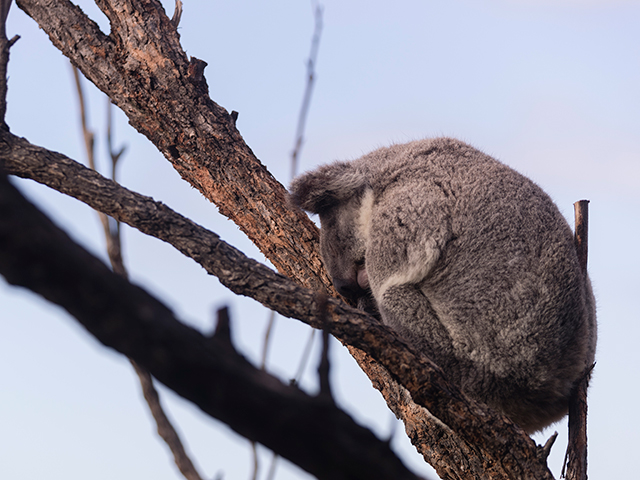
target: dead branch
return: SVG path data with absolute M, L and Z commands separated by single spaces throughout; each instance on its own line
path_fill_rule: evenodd
M 5 117 L 7 105 L 6 103 L 7 87 L 7 68 L 9 57 L 9 51 L 11 47 L 20 37 L 16 35 L 9 41 L 6 34 L 6 20 L 11 6 L 12 0 L 0 0 L 0 128 L 8 129 L 5 123 Z
M 169 448 L 174 458 L 176 465 L 183 476 L 188 480 L 202 480 L 202 476 L 198 472 L 190 458 L 186 452 L 181 439 L 165 412 L 160 402 L 159 395 L 153 383 L 153 380 L 149 372 L 131 359 L 131 363 L 139 379 L 143 395 L 156 424 L 158 434 Z
M 310 53 L 307 62 L 307 80 L 297 123 L 294 148 L 291 155 L 291 180 L 297 175 L 298 160 L 304 140 L 304 133 L 310 105 L 313 88 L 315 81 L 315 69 L 321 36 L 323 23 L 323 7 L 315 2 L 312 5 L 314 17 L 314 30 L 311 43 Z
M 188 455 L 178 434 L 161 405 L 159 395 L 153 384 L 152 378 L 148 371 L 131 359 L 129 360 L 139 380 L 144 398 L 156 424 L 158 434 L 172 452 L 176 465 L 183 476 L 188 480 L 203 480 Z M 96 210 L 102 225 L 107 248 L 107 252 L 113 271 L 128 280 L 128 272 L 123 261 L 119 223 L 100 211 Z M 87 117 L 87 107 L 78 70 L 73 66 L 73 71 L 79 102 L 81 125 L 89 166 L 92 170 L 97 171 L 95 160 L 95 136 L 89 127 Z M 111 164 L 111 175 L 114 182 L 116 178 L 116 165 L 125 148 L 116 153 L 113 147 L 111 128 L 111 105 L 110 101 L 107 105 L 107 140 Z M 112 229 L 111 221 L 115 223 Z
M 563 468 L 563 477 L 566 469 L 566 479 L 571 480 L 587 480 L 587 391 L 593 365 L 591 366 L 577 385 L 570 399 L 569 408 L 568 437 L 568 445 Z M 575 217 L 575 231 L 574 238 L 576 250 L 583 273 L 587 276 L 588 248 L 588 200 L 582 200 L 574 203 Z

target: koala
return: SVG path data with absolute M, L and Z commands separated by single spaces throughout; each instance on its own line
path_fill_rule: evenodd
M 411 347 L 432 359 L 466 394 L 505 414 L 530 434 L 562 418 L 567 413 L 569 398 L 575 385 L 594 361 L 597 334 L 594 298 L 588 276 L 579 265 L 571 228 L 548 195 L 531 180 L 461 141 L 448 138 L 434 138 L 381 148 L 353 161 L 331 163 L 295 178 L 289 190 L 293 203 L 310 212 L 319 214 L 321 226 L 320 243 L 322 258 L 338 292 L 394 329 Z

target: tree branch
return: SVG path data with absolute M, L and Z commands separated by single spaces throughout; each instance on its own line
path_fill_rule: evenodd
M 566 466 L 566 480 L 587 480 L 587 395 L 588 386 L 594 364 L 584 374 L 582 378 L 575 387 L 570 399 L 569 406 L 568 439 L 568 445 L 563 468 L 563 475 Z M 581 200 L 574 203 L 575 226 L 574 241 L 580 265 L 585 276 L 587 275 L 588 250 L 588 200 Z
M 183 476 L 188 480 L 202 480 L 202 477 L 197 470 L 185 449 L 181 439 L 173 425 L 167 416 L 160 402 L 159 395 L 153 383 L 153 380 L 149 372 L 135 361 L 131 360 L 131 364 L 134 369 L 139 380 L 143 395 L 156 424 L 158 434 L 169 448 L 174 458 L 174 462 Z
M 11 47 L 20 37 L 16 35 L 9 41 L 6 34 L 6 20 L 11 6 L 12 0 L 0 0 L 0 128 L 7 129 L 5 122 L 7 86 L 7 68 L 9 57 L 9 51 Z
M 274 377 L 254 367 L 234 349 L 228 339 L 217 336 L 206 338 L 195 330 L 179 322 L 168 308 L 145 291 L 112 272 L 100 261 L 74 242 L 16 190 L 4 174 L 0 174 L 0 271 L 9 283 L 26 287 L 64 308 L 100 341 L 139 363 L 167 386 L 197 405 L 208 414 L 223 421 L 241 435 L 264 444 L 321 479 L 419 479 L 406 469 L 385 443 L 377 439 L 370 431 L 355 424 L 348 415 L 320 397 L 312 397 L 296 388 L 284 385 Z
M 228 112 L 210 99 L 203 71 L 207 63 L 193 57 L 189 60 L 179 44 L 179 35 L 160 4 L 154 0 L 97 0 L 98 5 L 111 22 L 111 33 L 107 36 L 77 7 L 67 0 L 19 0 L 17 5 L 34 19 L 49 36 L 53 44 L 127 115 L 132 126 L 150 140 L 185 179 L 211 201 L 249 237 L 280 272 L 318 290 L 331 283 L 324 269 L 316 246 L 318 230 L 303 212 L 287 204 L 285 189 L 263 166 L 243 140 Z

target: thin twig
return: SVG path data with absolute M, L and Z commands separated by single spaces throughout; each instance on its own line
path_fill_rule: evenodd
M 310 359 L 310 355 L 316 331 L 315 329 L 312 329 L 306 344 L 303 350 L 302 356 L 299 364 L 298 369 L 295 375 L 291 380 L 292 384 L 297 384 L 300 382 L 306 368 L 308 364 Z
M 269 470 L 265 480 L 272 480 L 275 478 L 275 474 L 278 462 L 279 456 L 277 453 L 273 452 L 273 454 Z
M 110 99 L 106 97 L 107 102 L 107 106 L 106 110 L 107 114 L 107 136 L 106 134 L 108 152 L 111 159 L 112 170 L 111 174 L 111 178 L 115 181 L 117 181 L 116 176 L 116 169 L 118 161 L 125 151 L 126 149 L 126 145 L 123 145 L 117 152 L 113 144 L 112 125 L 113 121 L 112 116 L 113 104 Z
M 202 480 L 185 450 L 182 442 L 177 432 L 168 418 L 160 402 L 158 393 L 154 386 L 151 375 L 143 368 L 134 361 L 129 359 L 139 379 L 145 400 L 156 423 L 158 434 L 165 442 L 173 454 L 175 462 L 183 476 L 188 480 Z M 113 271 L 124 278 L 128 278 L 128 273 L 124 265 L 121 246 L 120 223 L 103 213 L 96 211 L 102 223 L 107 246 L 107 251 Z M 92 170 L 97 171 L 95 163 L 95 136 L 88 126 L 87 113 L 87 107 L 78 70 L 73 66 L 73 71 L 79 100 L 81 123 L 84 141 L 89 165 Z M 107 144 L 111 162 L 112 181 L 116 182 L 116 165 L 124 151 L 125 147 L 116 152 L 113 147 L 111 126 L 112 122 L 111 109 L 111 102 L 109 101 L 107 109 Z
M 257 443 L 252 441 L 251 444 L 252 453 L 253 465 L 253 469 L 252 474 L 250 478 L 250 480 L 257 480 L 259 471 L 259 462 L 257 448 Z
M 94 133 L 88 128 L 87 114 L 87 110 L 79 72 L 75 66 L 72 66 L 73 73 L 78 96 L 80 113 L 81 125 L 88 163 L 90 168 L 97 171 L 94 154 Z
M 20 37 L 17 35 L 10 40 L 7 39 L 6 30 L 6 20 L 11 6 L 12 0 L 0 0 L 0 123 L 4 129 L 9 130 L 5 122 L 6 108 L 7 110 L 6 98 L 8 85 L 7 78 L 7 69 L 9 58 L 9 51 L 12 46 Z
M 323 23 L 323 6 L 312 0 L 312 5 L 314 16 L 314 29 L 309 57 L 307 61 L 307 81 L 298 118 L 294 148 L 291 157 L 291 178 L 295 177 L 297 173 L 298 161 L 304 139 L 304 133 L 315 80 L 315 68 L 318 53 Z
M 261 368 L 263 371 L 266 367 L 270 343 L 270 338 L 273 332 L 275 324 L 276 314 L 274 310 L 270 310 L 267 325 L 264 336 L 262 353 L 261 364 Z
M 183 11 L 183 5 L 181 0 L 175 0 L 175 6 L 174 13 L 171 19 L 171 23 L 177 28 L 180 22 Z
M 154 386 L 151 375 L 142 367 L 132 360 L 130 361 L 140 381 L 142 389 L 143 395 L 148 405 L 157 426 L 157 431 L 159 435 L 169 447 L 174 457 L 175 462 L 183 476 L 188 480 L 202 480 L 189 457 L 185 451 L 181 440 L 171 422 L 166 415 L 161 405 L 158 393 Z

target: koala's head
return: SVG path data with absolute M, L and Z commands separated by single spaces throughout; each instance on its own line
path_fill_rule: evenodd
M 368 187 L 368 183 L 365 173 L 352 163 L 338 162 L 328 165 L 321 166 L 317 170 L 303 174 L 292 181 L 290 189 L 290 196 L 294 204 L 309 212 L 319 214 L 321 225 L 320 247 L 324 263 L 338 291 L 344 296 L 356 301 L 367 294 L 368 280 L 364 266 L 365 256 L 365 246 L 359 226 L 360 208 L 363 196 Z

